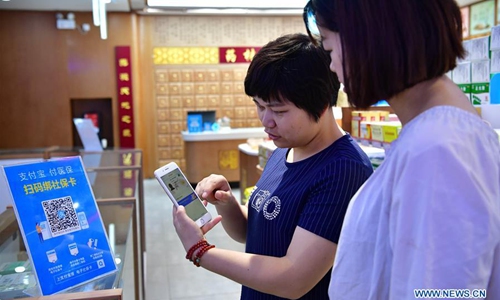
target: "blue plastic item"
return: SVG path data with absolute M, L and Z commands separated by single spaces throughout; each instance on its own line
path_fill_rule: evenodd
M 500 73 L 495 73 L 497 74 L 494 74 L 490 81 L 490 104 L 500 104 Z

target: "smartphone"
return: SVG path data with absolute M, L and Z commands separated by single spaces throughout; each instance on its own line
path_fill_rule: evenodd
M 156 178 L 176 207 L 180 205 L 184 206 L 186 211 L 187 215 L 201 227 L 212 219 L 212 217 L 199 197 L 176 163 L 175 162 L 171 162 L 153 172 Z

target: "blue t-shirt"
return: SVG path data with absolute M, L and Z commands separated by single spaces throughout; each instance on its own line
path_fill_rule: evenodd
M 250 197 L 248 205 L 248 226 L 246 244 L 246 252 L 261 255 L 281 257 L 285 256 L 297 226 L 302 228 L 337 244 L 344 217 L 349 201 L 358 189 L 373 172 L 369 158 L 349 135 L 345 135 L 320 152 L 302 161 L 291 163 L 286 162 L 286 157 L 289 149 L 276 148 L 267 163 L 262 175 Z M 331 269 L 320 282 L 301 299 L 328 299 L 328 289 Z M 259 292 L 243 285 L 241 299 L 283 299 L 278 297 Z

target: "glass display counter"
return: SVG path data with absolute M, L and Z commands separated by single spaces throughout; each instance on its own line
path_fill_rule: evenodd
M 136 222 L 134 229 L 137 234 L 138 242 L 133 244 L 138 246 L 138 250 L 134 257 L 137 262 L 139 271 L 139 275 L 133 278 L 138 283 L 139 289 L 139 296 L 134 299 L 145 299 L 145 270 L 146 244 L 145 240 L 144 207 L 143 172 L 142 161 L 142 150 L 138 149 L 107 149 L 103 151 L 86 151 L 82 149 L 58 147 L 56 146 L 46 148 L 28 149 L 0 150 L 0 164 L 5 165 L 26 162 L 31 160 L 50 159 L 59 157 L 76 156 L 81 156 L 95 197 L 99 204 L 105 202 L 115 199 L 130 198 L 135 199 L 134 210 Z
M 138 242 L 136 210 L 136 198 L 118 198 L 114 199 L 102 199 L 97 201 L 102 218 L 109 237 L 111 246 L 114 250 L 118 272 L 99 278 L 56 295 L 39 297 L 35 278 L 30 266 L 29 260 L 13 209 L 9 208 L 0 215 L 0 266 L 14 263 L 23 268 L 4 269 L 0 281 L 0 299 L 14 299 L 31 297 L 27 299 L 118 299 L 141 299 L 141 289 L 138 278 L 140 274 L 138 256 L 139 251 Z

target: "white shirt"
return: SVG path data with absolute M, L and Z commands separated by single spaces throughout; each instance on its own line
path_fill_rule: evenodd
M 383 299 L 415 299 L 414 289 L 471 289 L 487 289 L 487 299 L 500 299 L 500 147 L 497 134 L 477 116 L 455 107 L 439 106 L 428 110 L 416 117 L 403 128 L 398 139 L 391 146 L 384 161 L 352 199 L 344 221 L 332 274 L 329 291 L 330 299 Z

